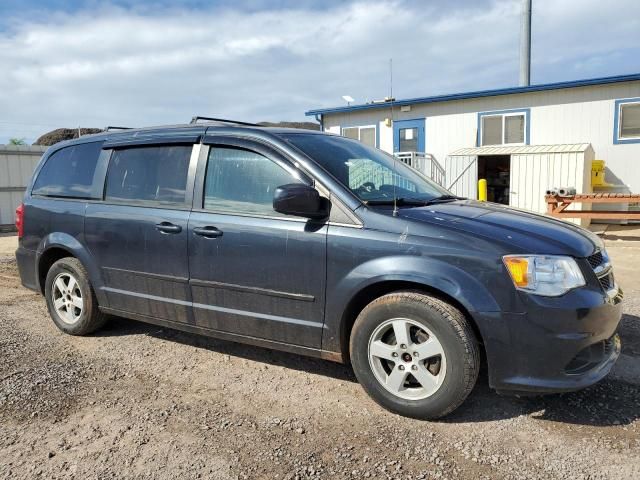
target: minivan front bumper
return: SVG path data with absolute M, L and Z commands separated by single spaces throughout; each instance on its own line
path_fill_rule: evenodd
M 622 294 L 619 290 L 614 296 L 608 296 L 596 291 L 579 289 L 565 296 L 557 298 L 531 297 L 527 299 L 527 313 L 484 312 L 478 315 L 477 322 L 483 336 L 487 358 L 490 386 L 500 393 L 509 394 L 531 394 L 573 391 L 587 387 L 597 382 L 607 375 L 620 355 L 621 343 L 616 331 L 622 315 Z

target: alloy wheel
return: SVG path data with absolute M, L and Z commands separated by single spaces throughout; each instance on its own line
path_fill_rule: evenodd
M 81 316 L 84 308 L 84 303 L 79 285 L 75 277 L 71 274 L 66 272 L 58 275 L 54 280 L 51 291 L 53 305 L 60 319 L 67 324 L 75 324 Z
M 376 379 L 389 392 L 403 399 L 412 400 L 419 400 L 429 397 L 438 391 L 442 385 L 446 374 L 446 358 L 442 345 L 433 332 L 418 322 L 404 318 L 394 318 L 385 321 L 375 329 L 370 338 L 368 348 L 369 363 Z

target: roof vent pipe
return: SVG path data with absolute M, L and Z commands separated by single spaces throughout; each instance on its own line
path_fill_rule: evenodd
M 520 41 L 520 63 L 519 86 L 530 86 L 531 47 L 531 30 L 532 0 L 522 0 L 521 26 Z

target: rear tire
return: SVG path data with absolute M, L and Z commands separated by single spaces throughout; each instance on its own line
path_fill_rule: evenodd
M 477 340 L 471 327 L 464 314 L 451 305 L 437 298 L 419 292 L 396 292 L 378 298 L 365 307 L 355 321 L 350 340 L 350 352 L 352 365 L 357 378 L 367 393 L 384 408 L 404 416 L 422 419 L 435 419 L 445 416 L 462 404 L 472 390 L 478 377 L 480 358 Z
M 65 333 L 73 335 L 87 335 L 101 328 L 106 321 L 106 315 L 100 312 L 95 294 L 91 286 L 88 275 L 83 265 L 78 259 L 71 257 L 65 257 L 54 263 L 48 271 L 45 283 L 45 296 L 50 315 L 57 327 Z

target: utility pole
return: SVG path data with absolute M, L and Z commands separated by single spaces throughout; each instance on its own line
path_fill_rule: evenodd
M 530 76 L 531 58 L 531 29 L 532 7 L 532 0 L 522 0 L 521 24 L 520 43 L 520 63 L 519 86 L 529 86 L 531 78 Z

